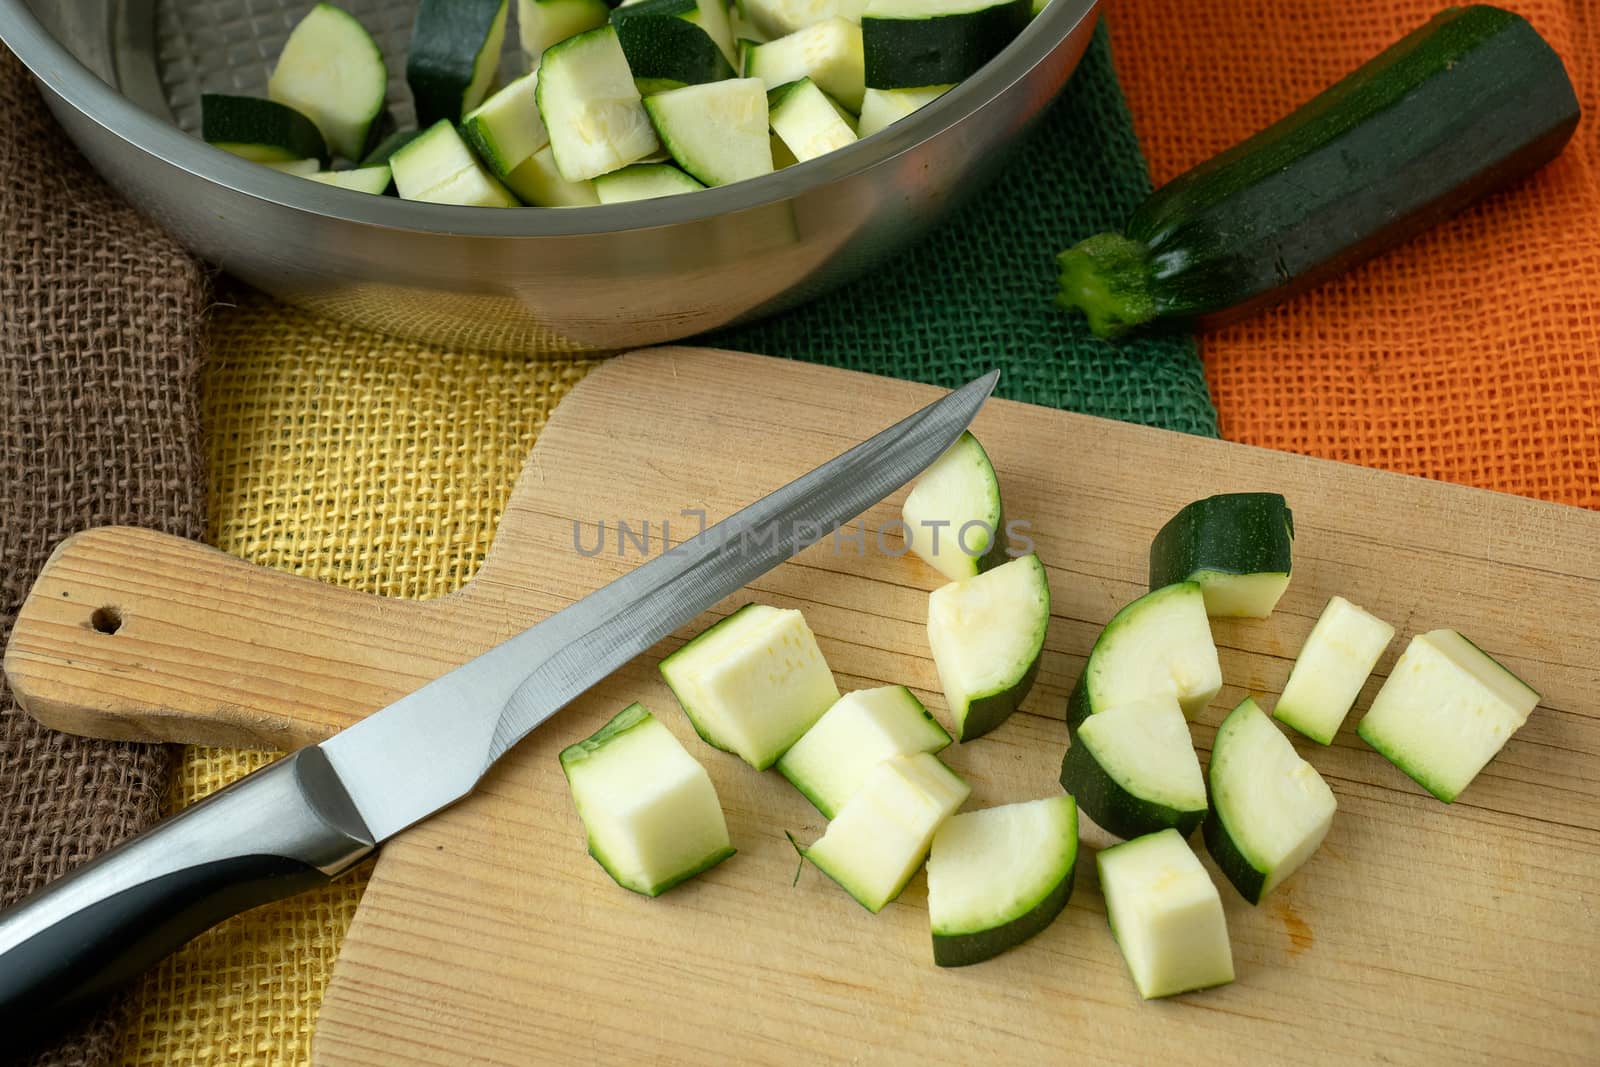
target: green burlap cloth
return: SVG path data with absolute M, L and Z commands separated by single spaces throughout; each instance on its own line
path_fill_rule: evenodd
M 1082 316 L 1065 314 L 1053 306 L 1055 253 L 1078 238 L 1120 226 L 1150 190 L 1149 179 L 1112 61 L 1103 23 L 1068 87 L 986 189 L 919 243 L 842 290 L 782 316 L 705 336 L 706 344 L 817 362 L 953 387 L 997 365 L 1003 370 L 999 394 L 1013 399 L 1216 437 L 1217 423 L 1194 341 L 1181 335 L 1142 337 L 1113 345 L 1092 337 Z

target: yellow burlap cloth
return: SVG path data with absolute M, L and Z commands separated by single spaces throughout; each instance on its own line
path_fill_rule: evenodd
M 208 439 L 210 542 L 252 562 L 376 594 L 414 598 L 438 596 L 461 586 L 482 562 L 515 477 L 550 411 L 593 363 L 454 353 L 388 339 L 296 312 L 242 289 L 213 315 L 203 405 Z M 122 1062 L 151 1067 L 305 1063 L 323 990 L 365 881 L 364 868 L 329 887 L 239 916 L 203 935 L 151 972 L 135 995 L 137 1013 L 126 1034 Z M 212 791 L 270 759 L 272 755 L 197 748 L 189 752 L 175 786 L 174 809 Z

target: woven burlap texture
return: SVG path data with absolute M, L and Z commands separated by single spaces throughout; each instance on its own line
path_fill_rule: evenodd
M 0 320 L 0 645 L 5 642 L 33 578 L 59 540 L 76 531 L 105 523 L 138 524 L 192 537 L 202 532 L 200 424 L 195 403 L 201 322 L 208 298 L 205 278 L 196 263 L 101 184 L 50 119 L 21 63 L 0 47 Z M 45 730 L 18 709 L 0 679 L 0 906 L 68 872 L 156 820 L 175 751 L 162 747 L 83 740 Z M 45 1047 L 23 1051 L 9 1034 L 0 1043 L 0 1058 L 40 1064 L 107 1063 L 125 1010 L 120 999 Z
M 586 365 L 452 354 L 387 340 L 288 310 L 257 296 L 216 313 L 204 408 L 211 442 L 212 543 L 256 562 L 390 596 L 437 596 L 465 582 L 487 548 L 495 518 L 545 416 Z M 1056 246 L 1071 235 L 1116 225 L 1149 189 L 1102 30 L 1066 93 L 996 182 L 957 218 L 858 284 L 781 318 L 701 339 L 711 343 L 952 385 L 997 364 L 1005 368 L 1004 391 L 1014 398 L 1214 435 L 1215 422 L 1193 340 L 1172 334 L 1109 347 L 1051 307 Z M 322 991 L 360 892 L 359 878 L 235 919 L 204 936 L 151 974 L 141 990 L 139 1019 L 126 1036 L 122 1059 L 129 1066 L 304 1063 Z M 205 794 L 261 763 L 263 756 L 197 749 L 183 767 L 178 804 Z
M 1150 333 L 1114 347 L 1091 337 L 1082 318 L 1055 309 L 1056 253 L 1082 235 L 1119 227 L 1150 187 L 1102 26 L 1063 96 L 1010 158 L 999 178 L 921 241 L 841 291 L 777 318 L 713 334 L 707 343 L 955 387 L 991 367 L 1003 368 L 999 394 L 1018 400 L 1214 436 L 1217 421 L 1190 336 Z
M 1270 313 L 1205 337 L 1202 352 L 1227 438 L 1584 506 L 1600 508 L 1600 137 L 1600 5 L 1591 0 L 1515 0 L 1504 5 L 1526 16 L 1564 59 L 1585 115 L 1566 153 L 1541 173 L 1373 263 Z M 1119 0 L 1109 14 L 1124 84 L 1154 177 L 1162 183 L 1286 113 L 1437 12 L 1439 0 L 1322 0 L 1286 4 L 1278 0 Z
M 517 357 L 445 352 L 392 340 L 293 311 L 241 288 L 226 293 L 209 332 L 203 406 L 207 435 L 211 543 L 252 562 L 375 594 L 412 598 L 439 596 L 462 585 L 482 563 L 501 509 L 539 429 L 557 402 L 592 364 L 582 361 L 540 362 Z M 124 1035 L 119 1061 L 151 1067 L 211 1067 L 223 1064 L 296 1064 L 308 1061 L 311 1031 L 340 939 L 353 914 L 366 878 L 364 868 L 330 886 L 239 916 L 204 934 L 150 972 L 137 991 L 138 1012 Z M 268 761 L 273 754 L 191 748 L 174 785 L 173 807 L 181 807 Z

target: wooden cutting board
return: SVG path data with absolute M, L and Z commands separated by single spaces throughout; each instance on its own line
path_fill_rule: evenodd
M 1352 720 L 1330 749 L 1294 739 L 1335 789 L 1340 812 L 1321 852 L 1257 908 L 1219 879 L 1239 975 L 1231 987 L 1141 1004 L 1106 927 L 1091 853 L 1083 854 L 1070 907 L 1044 935 L 992 962 L 955 971 L 931 965 L 923 876 L 876 918 L 795 857 L 783 831 L 812 839 L 823 821 L 774 771 L 762 774 L 698 741 L 654 670 L 660 655 L 751 598 L 803 609 L 844 689 L 901 682 L 944 713 L 924 635 L 926 595 L 940 580 L 916 559 L 819 543 L 607 680 L 508 755 L 471 799 L 386 845 L 325 997 L 314 1054 L 320 1064 L 662 1062 L 1162 1063 L 1595 1062 L 1600 1044 L 1600 514 L 1010 403 L 991 402 L 975 424 L 1001 475 L 1009 516 L 1026 521 L 1051 577 L 1054 611 L 1039 681 L 1024 710 L 995 733 L 945 755 L 974 786 L 971 808 L 1053 794 L 1066 737 L 1062 704 L 1096 632 L 1119 606 L 1143 591 L 1149 537 L 1185 501 L 1223 490 L 1281 490 L 1297 515 L 1295 580 L 1271 620 L 1214 622 L 1227 686 L 1193 731 L 1205 751 L 1224 712 L 1248 693 L 1272 701 L 1326 598 L 1340 592 L 1400 628 L 1357 708 L 1363 709 L 1411 633 L 1458 627 L 1545 695 L 1537 712 L 1454 806 L 1433 800 L 1354 736 Z M 387 602 L 261 571 L 185 542 L 123 529 L 92 532 L 64 545 L 23 611 L 6 664 L 16 691 L 42 720 L 86 733 L 282 746 L 318 739 L 637 564 L 637 546 L 617 554 L 616 521 L 679 540 L 694 531 L 688 508 L 719 518 L 937 396 L 927 387 L 763 358 L 680 348 L 624 356 L 593 372 L 556 411 L 525 468 L 483 571 L 458 595 L 423 603 Z M 555 755 L 634 699 L 645 701 L 710 769 L 739 855 L 657 901 L 619 891 L 587 855 Z M 864 516 L 869 532 L 898 514 L 899 495 Z

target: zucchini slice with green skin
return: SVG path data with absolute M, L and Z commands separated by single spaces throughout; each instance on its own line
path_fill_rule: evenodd
M 538 110 L 536 101 L 538 73 L 534 72 L 513 81 L 465 116 L 460 126 L 462 136 L 492 173 L 503 181 L 519 166 L 549 144 L 550 138 Z
M 770 767 L 841 697 L 813 634 L 799 611 L 751 603 L 723 619 L 662 660 L 659 669 L 699 735 L 710 745 L 737 755 L 759 771 Z
M 1205 821 L 1203 834 L 1208 850 L 1220 869 L 1246 900 L 1255 904 L 1302 865 L 1317 850 L 1331 826 L 1336 807 L 1334 795 L 1315 769 L 1297 755 L 1291 743 L 1250 697 L 1233 710 L 1218 729 L 1211 756 L 1209 779 L 1213 811 Z
M 1221 671 L 1200 585 L 1185 581 L 1150 592 L 1121 609 L 1100 633 L 1068 702 L 1067 722 L 1075 732 L 1090 714 L 1153 697 L 1175 696 L 1187 717 L 1193 719 L 1213 700 L 1223 685 Z
M 328 162 L 328 149 L 316 124 L 298 111 L 284 104 L 253 97 L 209 93 L 202 95 L 202 138 L 213 146 L 250 161 L 261 163 L 286 163 L 311 158 L 324 165 Z
M 970 432 L 966 432 L 918 479 L 901 507 L 908 545 L 913 552 L 951 580 L 959 581 L 1003 564 L 1007 560 L 1002 501 L 998 478 L 984 448 Z
M 1358 727 L 1358 736 L 1441 801 L 1452 803 L 1528 718 L 1542 697 L 1515 675 L 1456 631 L 1440 629 L 1413 637 Z
M 679 87 L 733 78 L 735 74 L 732 62 L 723 48 L 701 24 L 703 15 L 700 0 L 640 0 L 616 9 L 611 15 L 611 21 L 641 93 L 646 95 Z M 726 17 L 724 11 L 721 28 L 726 31 Z M 720 10 L 720 0 L 713 0 L 713 6 Z
M 771 90 L 768 94 L 769 121 L 772 130 L 786 145 L 797 161 L 809 160 L 853 143 L 857 139 L 848 112 L 821 91 L 808 77 Z
M 531 71 L 538 68 L 545 49 L 579 33 L 606 25 L 612 10 L 604 0 L 518 0 L 518 18 L 519 44 Z
M 1059 305 L 1084 311 L 1094 332 L 1107 337 L 1156 320 L 1219 326 L 1305 291 L 1416 235 L 1545 164 L 1561 152 L 1579 121 L 1579 103 L 1560 59 L 1524 18 L 1496 8 L 1477 5 L 1446 10 L 1286 118 L 1160 188 L 1136 210 L 1123 232 L 1093 236 L 1060 256 Z
M 762 40 L 774 40 L 838 15 L 858 23 L 867 0 L 743 0 L 742 7 L 748 19 L 748 24 Z
M 769 173 L 773 170 L 765 86 L 758 78 L 720 80 L 661 92 L 646 98 L 643 105 L 662 143 L 683 170 L 708 186 L 724 185 Z
M 394 153 L 422 135 L 423 130 L 398 130 L 387 135 L 364 157 L 360 161 L 359 166 L 363 168 L 388 164 Z
M 307 176 L 313 180 L 340 188 L 372 195 L 382 195 L 387 192 L 392 183 L 391 169 L 386 164 L 340 171 L 324 171 Z
M 505 184 L 526 204 L 550 208 L 592 206 L 600 203 L 594 181 L 571 182 L 564 178 L 556 165 L 552 149 L 546 146 L 516 168 L 505 180 Z
M 449 121 L 442 120 L 394 153 L 389 162 L 398 195 L 405 199 L 435 203 L 487 207 L 515 207 L 518 202 L 506 188 L 485 170 Z
M 1366 681 L 1395 634 L 1395 628 L 1339 596 L 1332 597 L 1300 651 L 1272 716 L 1322 745 L 1331 744 Z
M 581 821 L 587 830 L 588 850 L 619 886 L 653 898 L 735 854 L 715 789 L 706 771 L 647 709 L 636 702 L 623 710 L 594 735 L 561 751 L 559 758 Z
M 701 190 L 705 187 L 673 165 L 656 163 L 639 163 L 592 179 L 600 203 L 609 204 L 656 198 Z
M 918 752 L 939 753 L 951 743 L 950 736 L 907 688 L 899 685 L 851 692 L 841 697 L 777 762 L 776 767 L 825 817 L 832 819 L 861 786 L 878 763 L 894 757 Z
M 1267 618 L 1289 584 L 1292 566 L 1293 519 L 1281 493 L 1234 493 L 1212 496 L 1184 506 L 1156 535 L 1150 549 L 1149 586 L 1152 590 L 1185 580 L 1200 583 L 1209 616 Z
M 895 89 L 865 88 L 859 116 L 858 137 L 864 138 L 883 129 L 926 105 L 950 89 L 954 85 L 936 85 L 917 88 Z
M 1028 554 L 976 576 L 941 587 L 929 596 L 928 632 L 931 651 L 958 740 L 968 741 L 989 732 L 1005 721 L 1025 699 L 1036 678 L 1049 620 L 1051 597 L 1046 570 L 1036 555 Z
M 861 25 L 845 17 L 834 16 L 750 49 L 744 63 L 744 76 L 761 79 L 768 90 L 808 77 L 821 89 L 853 113 L 859 113 L 865 88 Z
M 1190 737 L 1187 720 L 1174 696 L 1162 696 L 1115 707 L 1090 716 L 1076 730 L 1061 765 L 1060 782 L 1097 826 L 1119 838 L 1130 839 L 1171 827 L 1187 838 L 1207 815 L 1206 783 Z
M 1232 955 L 1221 897 L 1202 864 L 1177 831 L 1169 828 L 1098 852 L 1097 865 L 1109 924 L 1141 997 L 1151 999 L 1227 984 L 1234 979 Z
M 843 888 L 864 907 L 875 914 L 897 897 L 927 856 L 933 836 L 942 823 L 960 807 L 970 793 L 970 786 L 932 754 L 922 752 L 881 761 L 830 823 L 822 837 L 809 846 L 794 845 L 801 855 Z
M 1064 909 L 1072 894 L 1078 849 L 1076 804 L 1071 796 L 1063 796 L 1012 804 L 950 816 L 934 834 L 927 864 L 928 905 L 934 960 L 941 967 L 973 965 L 994 957 L 1042 932 Z
M 660 147 L 614 28 L 608 25 L 576 35 L 547 49 L 541 62 L 536 95 L 539 113 L 548 131 L 554 159 L 563 177 L 570 182 L 584 181 L 646 158 Z
M 444 119 L 456 123 L 483 101 L 497 72 L 503 44 L 509 0 L 420 0 L 411 36 L 406 74 L 420 125 L 427 126 Z
M 1006 47 L 1031 18 L 1031 0 L 870 0 L 861 16 L 865 85 L 881 89 L 915 88 L 959 82 L 974 73 Z
M 332 152 L 347 159 L 358 160 L 372 147 L 368 137 L 381 136 L 379 119 L 384 112 L 388 75 L 381 51 L 367 30 L 350 14 L 330 3 L 319 3 L 297 24 L 288 37 L 268 81 L 268 98 L 294 108 L 311 119 L 318 127 Z

